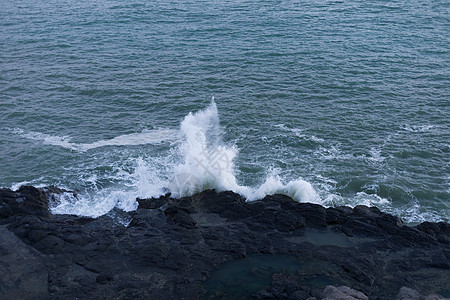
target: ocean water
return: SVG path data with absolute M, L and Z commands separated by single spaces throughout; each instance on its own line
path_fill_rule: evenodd
M 136 208 L 135 197 L 151 197 L 170 192 L 178 198 L 204 189 L 233 190 L 252 200 L 274 193 L 286 194 L 299 201 L 319 203 L 327 206 L 364 204 L 377 206 L 411 223 L 426 221 L 449 221 L 450 211 L 450 2 L 442 0 L 355 1 L 241 0 L 168 1 L 116 0 L 77 1 L 0 0 L 0 187 L 16 188 L 23 184 L 39 186 L 54 185 L 77 191 L 78 198 L 65 194 L 51 204 L 53 213 L 99 216 L 116 207 L 128 211 Z

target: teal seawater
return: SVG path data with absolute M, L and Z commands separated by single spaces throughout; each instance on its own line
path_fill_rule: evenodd
M 180 123 L 189 112 L 205 109 L 215 97 L 223 133 L 221 139 L 226 145 L 234 145 L 240 151 L 234 161 L 236 178 L 241 185 L 260 186 L 269 174 L 275 173 L 285 182 L 301 178 L 310 183 L 326 205 L 355 205 L 360 203 L 376 205 L 411 222 L 449 220 L 450 212 L 450 33 L 450 2 L 441 0 L 350 1 L 244 1 L 211 0 L 203 1 L 124 1 L 110 0 L 84 1 L 0 0 L 0 187 L 12 187 L 25 183 L 43 186 L 53 184 L 77 190 L 88 198 L 86 209 L 111 191 L 127 191 L 136 179 L 154 186 L 160 178 L 173 176 L 165 168 L 173 162 Z M 129 142 L 132 134 L 149 140 Z M 144 163 L 148 177 L 135 170 Z M 100 143 L 123 136 L 118 142 Z M 81 151 L 75 145 L 86 145 Z

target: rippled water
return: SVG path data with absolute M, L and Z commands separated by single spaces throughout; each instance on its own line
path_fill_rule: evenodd
M 183 174 L 193 166 L 188 158 L 198 158 L 200 151 L 221 149 L 234 157 L 225 182 L 195 177 L 206 187 L 234 187 L 247 196 L 273 191 L 297 194 L 300 201 L 312 200 L 328 205 L 374 204 L 411 222 L 450 220 L 450 56 L 449 51 L 450 5 L 449 1 L 259 1 L 60 1 L 0 0 L 0 186 L 13 187 L 26 183 L 42 186 L 52 184 L 77 190 L 83 199 L 64 199 L 55 204 L 55 213 L 102 214 L 115 206 L 132 210 L 135 196 L 151 196 L 166 192 L 183 169 Z M 217 106 L 216 114 L 207 120 L 198 116 L 186 132 L 179 126 L 190 112 L 209 110 L 213 95 Z M 185 134 L 196 127 L 206 140 L 204 146 L 198 139 L 193 147 Z M 186 151 L 186 145 L 199 151 Z

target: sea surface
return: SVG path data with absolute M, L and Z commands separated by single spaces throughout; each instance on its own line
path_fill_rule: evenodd
M 42 187 L 53 185 L 77 191 L 78 195 L 64 194 L 50 204 L 53 213 L 101 216 L 115 207 L 128 211 L 136 208 L 136 197 L 152 197 L 170 192 L 176 197 L 190 195 L 204 189 L 233 190 L 252 200 L 274 193 L 286 194 L 299 201 L 319 203 L 326 206 L 372 204 L 409 222 L 450 220 L 450 3 L 446 0 L 378 0 L 370 1 L 252 0 L 146 1 L 90 0 L 86 1 L 0 0 L 0 186 L 16 189 L 24 183 Z

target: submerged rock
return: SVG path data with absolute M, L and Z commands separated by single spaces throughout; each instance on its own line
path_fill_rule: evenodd
M 0 271 L 0 298 L 7 298 L 15 294 L 32 299 L 102 298 L 107 299 L 307 299 L 394 299 L 398 294 L 403 286 L 415 287 L 421 294 L 441 294 L 446 297 L 450 292 L 448 277 L 450 266 L 450 225 L 446 223 L 424 223 L 414 227 L 406 226 L 396 217 L 366 206 L 327 208 L 314 204 L 296 202 L 288 197 L 280 195 L 268 196 L 259 201 L 247 202 L 240 195 L 230 192 L 205 191 L 190 197 L 174 199 L 168 195 L 153 199 L 138 199 L 139 208 L 131 213 L 120 212 L 122 220 L 125 216 L 130 221 L 127 227 L 117 222 L 113 213 L 95 219 L 68 215 L 49 215 L 48 202 L 52 192 L 31 187 L 22 187 L 17 191 L 0 189 L 0 218 L 1 228 L 0 261 L 3 267 Z M 69 192 L 52 187 L 54 193 Z

